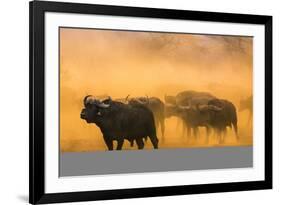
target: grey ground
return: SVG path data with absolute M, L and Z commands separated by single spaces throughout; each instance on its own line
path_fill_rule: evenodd
M 133 173 L 151 172 L 174 171 L 193 170 L 214 169 L 237 168 L 253 167 L 253 146 L 242 146 L 240 147 L 224 147 L 202 148 L 169 149 L 149 150 L 108 151 L 90 152 L 65 152 L 60 154 L 60 168 L 59 172 L 61 177 L 64 176 L 101 175 L 106 174 Z

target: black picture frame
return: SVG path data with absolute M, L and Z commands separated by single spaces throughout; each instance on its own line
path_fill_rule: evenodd
M 116 6 L 56 2 L 36 1 L 32 1 L 29 5 L 30 18 L 29 21 L 30 29 L 29 33 L 30 51 L 29 59 L 30 63 L 30 91 L 30 108 L 29 110 L 30 121 L 29 163 L 29 202 L 33 204 L 99 200 L 116 199 L 146 197 L 205 193 L 238 191 L 268 189 L 272 189 L 272 16 L 207 12 L 178 10 Z M 45 127 L 44 123 L 45 111 L 45 92 L 44 67 L 45 60 L 44 57 L 44 16 L 45 12 L 79 13 L 84 14 L 94 14 L 116 16 L 145 17 L 153 18 L 194 20 L 214 22 L 240 23 L 247 24 L 257 24 L 265 26 L 265 128 L 265 180 L 261 181 L 255 181 L 228 183 L 192 185 L 129 189 L 98 191 L 91 191 L 64 193 L 45 193 L 45 182 L 44 139 Z

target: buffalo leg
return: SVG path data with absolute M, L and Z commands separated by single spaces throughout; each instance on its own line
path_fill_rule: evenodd
M 154 116 L 154 118 L 156 130 L 158 130 L 160 122 L 158 118 Z
M 165 122 L 164 118 L 161 118 L 160 123 L 161 127 L 162 141 L 163 142 L 164 142 L 165 128 L 165 124 L 164 120 Z
M 185 133 L 187 129 L 187 132 L 189 127 L 188 124 L 183 121 L 182 124 L 182 137 L 185 137 Z
M 221 133 L 219 128 L 215 127 L 217 128 L 214 128 L 214 130 L 215 136 L 219 144 L 220 142 L 220 137 Z
M 224 143 L 226 136 L 227 130 L 225 126 L 222 130 L 222 143 Z
M 181 123 L 181 119 L 179 118 L 177 118 L 176 129 L 177 130 L 178 130 Z
M 195 139 L 197 140 L 198 138 L 198 127 L 193 127 L 193 131 Z
M 187 132 L 186 130 L 187 134 L 187 138 L 189 141 L 191 134 L 191 127 L 190 126 L 186 124 L 186 128 Z
M 226 134 L 226 128 L 224 127 L 220 128 L 219 129 L 219 144 L 220 144 L 224 143 Z
M 217 135 L 219 144 L 223 143 L 222 142 L 222 130 L 221 129 L 217 129 Z
M 158 140 L 156 135 L 150 135 L 149 137 L 153 145 L 154 149 L 158 149 Z
M 113 150 L 113 141 L 110 137 L 104 136 L 104 140 L 108 148 L 108 150 Z
M 117 146 L 117 150 L 121 150 L 124 142 L 124 139 L 118 139 L 117 142 L 118 143 Z
M 144 147 L 144 143 L 142 138 L 137 138 L 136 141 L 138 148 L 139 149 L 143 149 Z
M 206 144 L 210 143 L 209 142 L 210 131 L 211 131 L 209 126 L 207 126 L 206 129 Z
M 236 139 L 238 142 L 239 138 L 238 131 L 237 123 L 233 123 L 234 130 L 235 132 Z

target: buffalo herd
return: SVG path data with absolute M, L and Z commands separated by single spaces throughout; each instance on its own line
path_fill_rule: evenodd
M 233 103 L 225 99 L 220 99 L 213 95 L 207 92 L 201 92 L 188 90 L 181 92 L 174 96 L 164 96 L 164 102 L 156 97 L 136 97 L 132 98 L 128 95 L 126 98 L 112 99 L 109 97 L 102 99 L 89 95 L 85 96 L 83 102 L 83 108 L 81 112 L 80 117 L 88 123 L 94 123 L 100 130 L 103 136 L 104 142 L 109 150 L 114 150 L 113 141 L 117 141 L 117 150 L 121 150 L 125 140 L 128 140 L 132 147 L 136 142 L 138 149 L 143 149 L 145 145 L 145 141 L 149 139 L 155 149 L 159 148 L 158 147 L 159 140 L 157 136 L 157 130 L 160 129 L 161 141 L 165 143 L 165 119 L 174 116 L 178 118 L 178 121 L 182 123 L 183 127 L 182 134 L 188 138 L 192 135 L 197 139 L 199 127 L 206 129 L 206 142 L 208 143 L 209 136 L 211 132 L 215 133 L 219 143 L 223 143 L 226 133 L 227 127 L 233 128 L 237 141 L 239 138 L 237 124 L 237 113 L 236 108 Z

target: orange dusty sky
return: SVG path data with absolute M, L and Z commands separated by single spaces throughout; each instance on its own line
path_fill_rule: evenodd
M 61 28 L 60 33 L 60 139 L 61 151 L 89 151 L 106 150 L 100 131 L 94 124 L 88 124 L 80 118 L 80 113 L 83 106 L 82 101 L 83 97 L 88 94 L 97 95 L 109 95 L 113 98 L 120 98 L 129 96 L 156 96 L 163 100 L 165 94 L 174 95 L 183 90 L 207 91 L 220 98 L 227 99 L 233 102 L 238 109 L 240 100 L 252 95 L 252 72 L 253 44 L 252 37 L 242 37 L 211 35 L 180 34 L 102 30 Z M 185 139 L 180 137 L 180 128 L 176 129 L 177 125 L 176 118 L 166 119 L 167 134 L 165 143 L 160 142 L 159 148 L 178 148 L 200 146 L 218 146 L 215 136 L 211 136 L 210 144 L 204 144 L 205 130 L 200 130 L 200 140 L 187 143 Z M 247 124 L 248 111 L 238 112 L 238 124 L 241 140 L 237 143 L 230 129 L 224 146 L 233 145 L 252 145 L 252 126 Z M 124 143 L 124 149 L 137 149 L 129 147 L 129 143 Z M 145 148 L 151 149 L 149 141 Z

